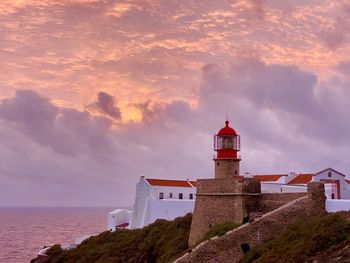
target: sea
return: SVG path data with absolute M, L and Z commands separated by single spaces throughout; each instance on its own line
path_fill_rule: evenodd
M 36 257 L 39 251 L 43 246 L 47 246 L 55 244 L 66 244 L 73 243 L 75 239 L 85 235 L 100 233 L 106 230 L 107 218 L 107 213 L 116 208 L 88 208 L 84 207 L 54 208 L 0 208 L 0 263 L 28 263 L 32 259 Z

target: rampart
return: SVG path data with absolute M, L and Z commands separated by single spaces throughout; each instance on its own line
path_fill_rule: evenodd
M 263 214 L 274 210 L 292 201 L 307 195 L 308 194 L 304 192 L 302 193 L 281 193 L 283 194 L 275 193 L 263 193 L 260 195 L 259 204 L 259 211 Z
M 251 248 L 275 237 L 287 228 L 287 226 L 300 220 L 305 220 L 325 214 L 325 203 L 324 184 L 316 182 L 310 182 L 308 186 L 307 196 L 301 197 L 282 206 L 266 214 L 252 222 L 245 224 L 238 228 L 228 232 L 224 236 L 213 238 L 200 244 L 182 257 L 175 261 L 177 263 L 202 262 L 227 262 L 234 263 L 239 261 L 243 254 L 241 247 L 243 246 Z
M 202 179 L 197 181 L 197 194 L 191 227 L 189 242 L 190 245 L 194 245 L 212 226 L 226 222 L 234 222 L 241 224 L 244 218 L 248 216 L 251 211 L 256 211 L 259 207 L 260 184 L 258 180 L 238 177 L 232 177 L 234 178 L 210 179 Z

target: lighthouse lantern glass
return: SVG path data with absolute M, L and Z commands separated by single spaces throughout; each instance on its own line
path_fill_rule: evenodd
M 240 149 L 239 136 L 237 135 L 238 136 L 220 135 L 216 135 L 214 139 L 214 150 L 224 150 L 226 149 L 235 150 L 239 151 Z

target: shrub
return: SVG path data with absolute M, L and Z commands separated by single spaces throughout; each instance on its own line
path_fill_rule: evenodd
M 279 236 L 269 241 L 264 244 L 254 248 L 242 258 L 241 263 L 260 262 L 305 262 L 311 257 L 322 251 L 327 249 L 331 246 L 337 245 L 344 241 L 349 237 L 350 223 L 341 213 L 327 215 L 309 222 L 301 222 L 291 225 Z
M 213 237 L 217 236 L 221 236 L 225 234 L 229 231 L 238 227 L 240 225 L 235 223 L 229 222 L 224 222 L 226 223 L 219 224 L 214 226 L 202 237 L 198 243 L 200 243 Z
M 63 253 L 63 248 L 62 250 L 61 245 L 57 244 L 56 244 L 52 246 L 46 251 L 45 255 L 46 254 L 48 256 L 55 256 L 59 255 Z
M 85 241 L 75 249 L 68 251 L 64 250 L 59 253 L 54 253 L 49 256 L 49 262 L 56 263 L 62 262 L 67 263 L 95 263 L 139 262 L 157 263 L 160 262 L 168 262 L 178 257 L 188 249 L 188 240 L 192 217 L 189 213 L 187 216 L 177 218 L 173 221 L 159 220 L 141 229 L 129 230 L 120 230 L 113 232 L 106 231 L 96 236 L 91 237 Z

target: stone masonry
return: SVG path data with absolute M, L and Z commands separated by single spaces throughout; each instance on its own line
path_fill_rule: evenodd
M 250 212 L 255 211 L 259 208 L 260 182 L 254 179 L 239 177 L 230 177 L 232 178 L 212 179 L 203 179 L 197 181 L 197 196 L 193 216 L 189 240 L 189 245 L 195 245 L 205 233 L 209 231 L 212 226 L 227 222 L 234 222 L 240 224 L 242 223 L 244 218 L 248 216 Z
M 215 178 L 219 179 L 226 178 L 230 178 L 234 176 L 236 176 L 240 174 L 240 159 L 227 159 L 219 158 L 221 159 L 215 158 L 214 157 L 215 169 Z
M 325 201 L 324 184 L 317 182 L 310 182 L 308 186 L 307 196 L 301 197 L 282 206 L 266 214 L 252 222 L 245 224 L 238 228 L 230 231 L 221 237 L 216 237 L 204 242 L 193 248 L 191 252 L 176 260 L 177 263 L 202 262 L 227 262 L 234 263 L 239 261 L 243 254 L 241 247 L 242 244 L 248 245 L 250 248 L 263 243 L 270 239 L 275 237 L 286 229 L 289 225 L 297 222 L 301 220 L 306 220 L 317 217 L 325 214 Z
M 307 193 L 302 192 L 300 193 L 281 193 L 283 194 L 277 193 L 263 193 L 260 195 L 259 204 L 259 211 L 263 214 L 274 210 L 290 202 L 299 198 L 307 195 Z

